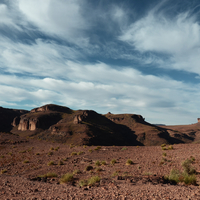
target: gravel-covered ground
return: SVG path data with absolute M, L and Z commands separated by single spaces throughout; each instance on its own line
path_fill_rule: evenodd
M 28 138 L 24 139 L 17 136 L 1 133 L 0 136 L 0 169 L 2 173 L 0 181 L 0 199 L 143 199 L 200 199 L 200 189 L 198 185 L 200 182 L 200 165 L 200 156 L 199 152 L 200 148 L 200 144 L 185 144 L 173 145 L 173 150 L 162 150 L 161 146 L 144 147 L 128 146 L 102 146 L 98 148 L 95 146 L 77 146 L 55 143 Z M 187 185 L 183 183 L 176 185 L 172 185 L 163 179 L 164 176 L 169 174 L 172 168 L 176 169 L 183 170 L 181 163 L 187 159 L 194 159 L 192 166 L 196 169 L 197 185 Z M 95 176 L 99 176 L 100 180 L 92 185 L 81 186 L 80 182 Z M 74 173 L 72 181 L 61 184 L 60 179 L 65 173 Z M 58 177 L 40 177 L 50 172 L 53 173 Z M 128 158 L 134 162 L 130 165 L 126 165 Z M 87 166 L 92 166 L 93 169 L 86 171 Z M 111 164 L 111 160 L 116 160 L 116 163 Z M 52 161 L 54 165 L 47 165 Z M 105 161 L 103 166 L 102 161 Z

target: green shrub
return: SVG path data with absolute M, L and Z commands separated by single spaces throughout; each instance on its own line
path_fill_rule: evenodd
M 169 145 L 168 150 L 173 150 L 173 146 L 171 145 Z
M 79 155 L 80 155 L 84 153 L 85 152 L 81 151 L 76 154 Z
M 132 165 L 133 163 L 134 162 L 130 159 L 129 158 L 126 162 L 126 165 Z
M 88 182 L 87 180 L 80 180 L 79 182 L 79 186 L 82 187 L 87 186 Z
M 19 153 L 26 153 L 26 150 L 22 150 L 24 151 L 19 151 Z
M 61 184 L 71 182 L 74 180 L 73 175 L 74 174 L 68 173 L 64 175 L 63 175 L 60 180 L 60 182 Z
M 170 171 L 170 176 L 169 174 L 168 180 L 175 184 L 178 184 L 176 183 L 180 182 L 181 178 L 180 180 L 181 174 L 181 172 L 179 170 L 173 169 Z
M 95 163 L 96 166 L 101 166 L 101 164 L 99 160 L 98 159 Z
M 87 150 L 91 153 L 94 151 L 91 149 Z
M 57 174 L 53 172 L 47 172 L 49 173 L 42 175 L 37 176 L 42 178 L 43 177 L 51 178 L 52 177 L 57 177 Z
M 92 186 L 96 183 L 101 181 L 99 180 L 101 180 L 99 176 L 95 176 L 91 177 L 88 181 L 88 185 L 90 186 Z
M 101 163 L 102 165 L 106 165 L 106 161 L 102 161 Z
M 52 148 L 51 146 L 50 150 L 54 150 L 53 146 Z
M 77 155 L 77 153 L 76 152 L 72 152 L 71 155 L 72 156 Z
M 63 161 L 61 159 L 58 163 L 58 165 L 64 165 Z
M 1 172 L 1 174 L 3 174 L 7 172 L 7 169 L 2 169 Z
M 24 160 L 23 163 L 29 163 L 29 160 Z
M 188 159 L 186 159 L 183 163 L 182 161 L 182 166 L 184 170 L 184 172 L 188 174 L 192 174 L 196 173 L 196 170 L 191 166 L 192 162 L 192 160 Z
M 127 149 L 128 148 L 124 147 L 121 149 L 122 151 L 127 150 Z
M 167 148 L 166 147 L 162 147 L 162 150 L 167 150 Z
M 167 154 L 164 152 L 162 155 L 165 157 Z
M 111 162 L 112 166 L 113 165 L 116 163 L 116 159 L 112 159 Z
M 54 165 L 54 161 L 50 161 L 47 165 L 50 166 L 50 165 Z
M 49 152 L 48 155 L 53 155 L 53 152 Z
M 111 176 L 114 177 L 114 176 L 118 176 L 119 174 L 119 172 L 118 171 L 114 171 Z
M 100 172 L 104 170 L 102 168 L 98 168 L 97 167 L 96 172 Z
M 161 147 L 165 147 L 167 145 L 165 143 L 161 145 Z
M 196 178 L 195 174 L 190 175 L 186 173 L 184 175 L 183 173 L 184 179 L 184 183 L 188 185 L 196 185 Z
M 73 174 L 76 175 L 76 174 L 80 174 L 82 172 L 78 169 L 76 170 L 74 170 Z
M 100 150 L 101 148 L 101 146 L 97 146 L 94 150 Z

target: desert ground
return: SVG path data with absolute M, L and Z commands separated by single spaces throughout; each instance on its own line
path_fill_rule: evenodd
M 164 147 L 155 146 L 76 146 L 35 139 L 29 137 L 23 138 L 12 134 L 0 133 L 0 168 L 1 172 L 0 191 L 0 199 L 82 199 L 139 199 L 143 200 L 148 199 L 200 199 L 200 190 L 199 186 L 200 182 L 200 153 L 200 144 L 178 144 L 172 145 L 173 149 L 168 149 L 170 145 Z M 171 173 L 169 172 L 173 169 L 183 170 L 181 163 L 187 159 L 192 159 L 192 167 L 196 169 L 196 184 L 188 184 L 181 182 L 175 185 L 164 178 Z M 68 174 L 71 178 L 67 181 L 63 180 L 63 175 Z M 129 159 L 129 165 L 126 163 Z M 95 180 L 93 183 L 91 177 Z

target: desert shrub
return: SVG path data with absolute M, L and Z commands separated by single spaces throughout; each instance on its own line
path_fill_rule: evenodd
M 91 153 L 94 151 L 91 149 L 87 150 Z
M 118 176 L 119 174 L 119 172 L 118 171 L 114 171 L 111 176 L 114 177 L 114 176 Z
M 3 174 L 7 172 L 7 169 L 2 169 L 1 172 L 1 174 Z
M 96 166 L 101 166 L 101 164 L 99 160 L 98 159 L 95 163 Z
M 178 170 L 174 169 L 173 168 L 170 172 L 169 176 L 167 178 L 169 181 L 175 184 L 178 184 L 176 183 L 180 182 L 181 178 L 181 172 Z
M 162 155 L 165 157 L 167 154 L 164 152 Z
M 101 146 L 97 146 L 94 150 L 98 150 L 101 149 Z
M 72 152 L 71 155 L 72 156 L 77 155 L 77 153 L 76 152 Z
M 80 155 L 84 153 L 85 152 L 81 151 L 76 154 L 79 155 Z
M 83 145 L 83 148 L 87 148 L 87 145 Z
M 150 172 L 145 172 L 142 174 L 148 176 L 153 174 Z
M 16 148 L 16 146 L 12 146 L 12 148 Z
M 93 169 L 93 167 L 89 165 L 87 167 L 86 165 L 85 171 L 89 171 Z
M 193 163 L 195 160 L 196 159 L 192 156 L 191 155 L 190 159 Z
M 42 175 L 37 176 L 42 178 L 43 177 L 51 178 L 52 177 L 57 177 L 57 174 L 53 172 L 47 172 L 49 173 Z
M 48 155 L 53 155 L 53 152 L 48 152 Z
M 196 178 L 195 174 L 190 175 L 186 173 L 184 174 L 183 175 L 184 179 L 184 183 L 188 185 L 196 185 Z
M 53 150 L 58 151 L 58 149 L 61 147 L 57 147 Z
M 173 146 L 171 145 L 169 145 L 168 150 L 173 150 Z
M 76 170 L 74 170 L 73 174 L 75 175 L 76 174 L 80 174 L 82 172 L 78 169 Z
M 40 153 L 36 153 L 35 155 L 40 155 Z
M 88 182 L 87 180 L 80 180 L 79 182 L 79 186 L 82 187 L 87 186 Z
M 64 165 L 63 161 L 61 159 L 58 163 L 58 165 Z
M 112 159 L 111 162 L 112 166 L 113 165 L 116 163 L 116 159 Z
M 52 148 L 51 146 L 50 150 L 54 150 L 53 146 Z
M 129 158 L 126 162 L 126 165 L 132 165 L 133 163 L 134 162 L 130 159 Z
M 67 161 L 67 158 L 64 158 L 63 161 Z
M 0 157 L 1 158 L 5 158 L 5 156 L 3 155 L 1 156 Z
M 98 168 L 97 167 L 96 172 L 100 172 L 104 170 L 102 168 Z
M 29 163 L 29 160 L 24 160 L 23 163 Z
M 165 147 L 167 145 L 165 143 L 161 145 L 161 147 Z
M 68 173 L 64 175 L 63 175 L 60 180 L 60 182 L 61 184 L 71 182 L 74 180 L 73 175 L 74 174 Z
M 188 159 L 186 159 L 183 163 L 182 161 L 182 166 L 184 170 L 184 172 L 188 174 L 192 174 L 196 173 L 196 170 L 191 166 L 192 162 L 192 160 Z
M 26 150 L 22 150 L 24 151 L 19 151 L 19 153 L 26 153 Z
M 162 150 L 166 150 L 168 149 L 164 146 L 163 148 L 162 146 Z
M 70 149 L 76 146 L 72 144 L 71 143 L 69 149 L 70 147 Z
M 47 165 L 50 166 L 50 165 L 54 165 L 54 161 L 50 161 Z
M 93 186 L 95 183 L 100 182 L 101 178 L 98 176 L 94 176 L 89 179 L 88 180 L 88 184 L 89 186 Z
M 122 151 L 127 150 L 127 149 L 128 148 L 124 147 L 121 149 Z
M 101 163 L 102 165 L 106 165 L 106 161 L 102 161 Z

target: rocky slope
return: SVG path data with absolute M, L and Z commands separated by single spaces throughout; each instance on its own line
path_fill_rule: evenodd
M 159 145 L 164 143 L 168 143 L 172 144 L 177 143 L 185 143 L 192 142 L 196 136 L 194 130 L 198 131 L 198 126 L 192 128 L 192 133 L 191 131 L 184 133 L 171 128 L 170 127 L 153 125 L 145 121 L 145 120 L 141 115 L 131 114 L 114 114 L 108 113 L 103 115 L 91 110 L 72 110 L 68 107 L 60 106 L 52 104 L 48 104 L 41 107 L 32 109 L 30 112 L 21 110 L 16 110 L 0 108 L 1 116 L 3 122 L 0 127 L 0 131 L 9 131 L 12 133 L 22 136 L 36 137 L 40 139 L 77 145 L 135 145 L 133 146 L 142 145 Z

